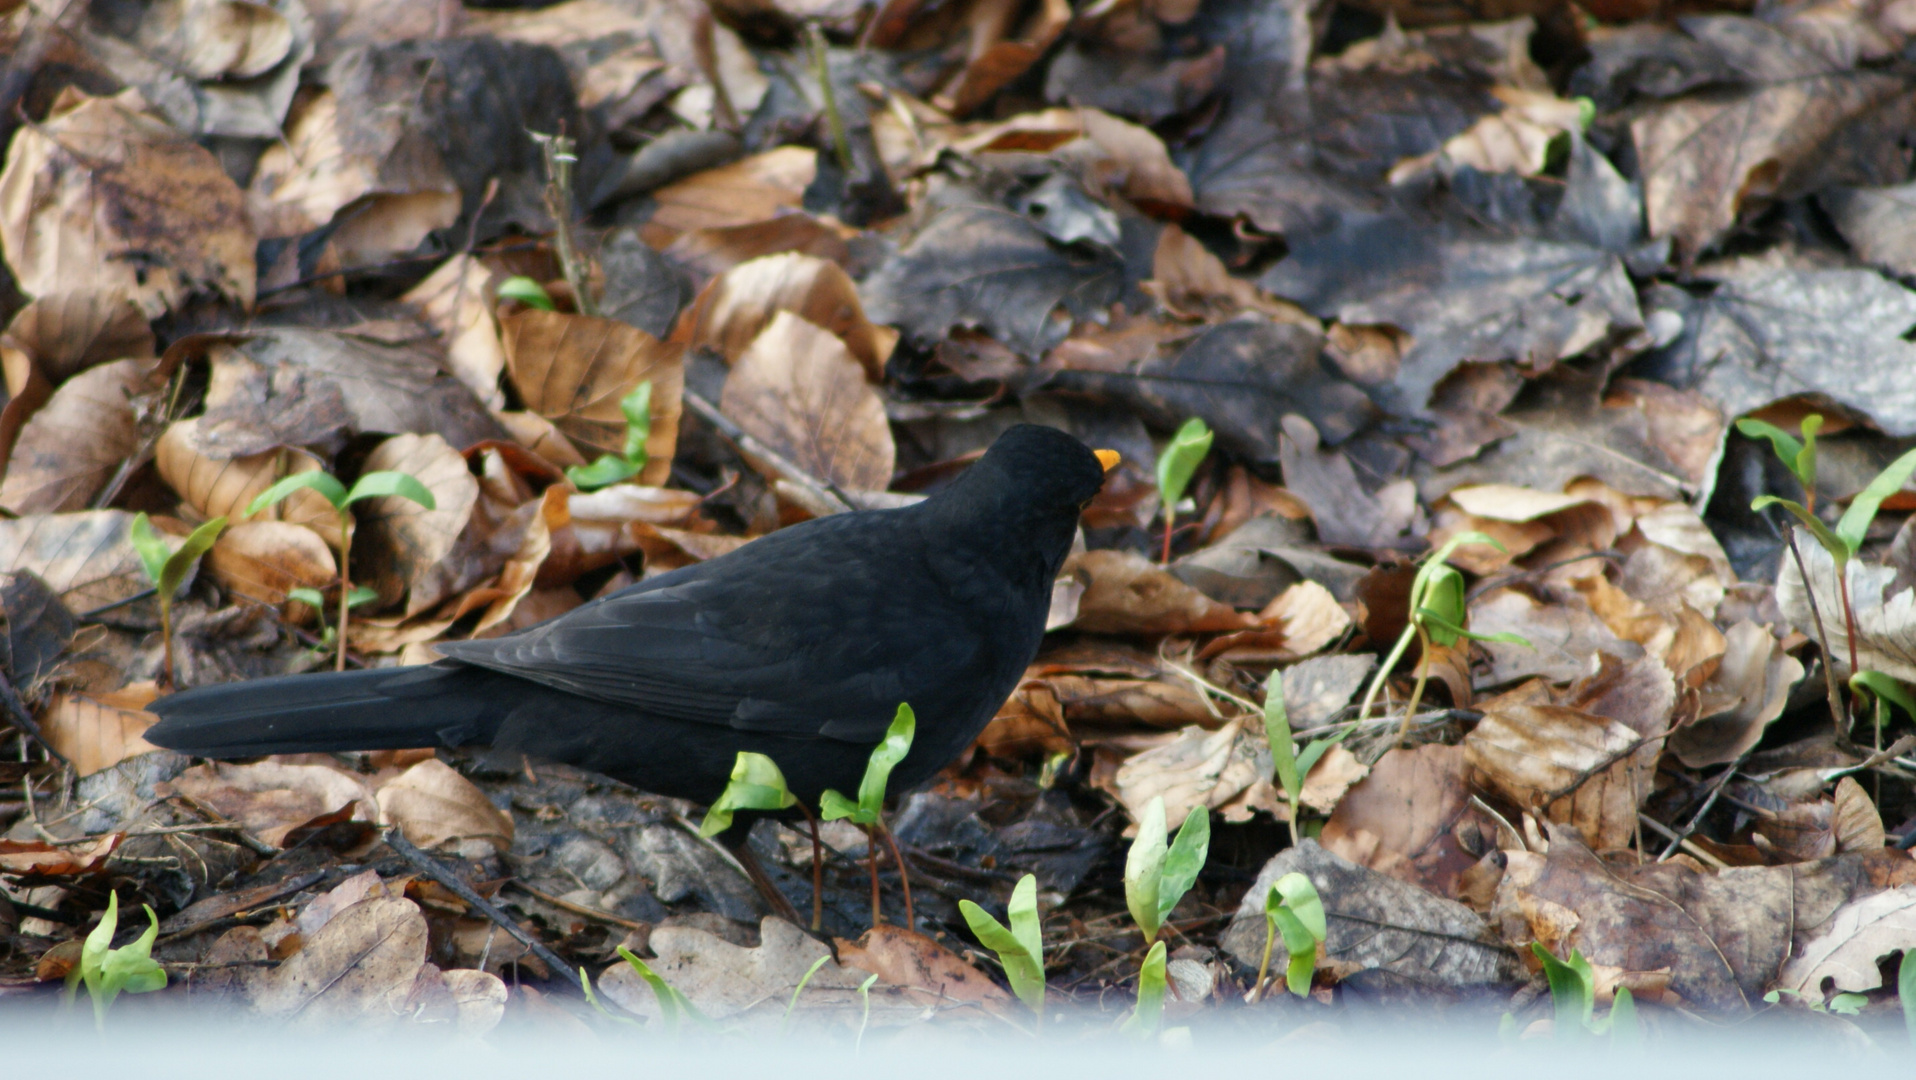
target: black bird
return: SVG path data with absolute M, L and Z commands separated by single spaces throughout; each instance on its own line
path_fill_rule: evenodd
M 739 750 L 766 754 L 779 764 L 793 793 L 812 807 L 825 787 L 854 794 L 867 760 L 902 701 L 914 707 L 918 725 L 910 754 L 892 775 L 892 791 L 905 791 L 929 778 L 968 747 L 1012 690 L 1041 643 L 1054 578 L 1072 542 L 1079 513 L 1100 488 L 1113 452 L 1093 452 L 1062 431 L 1022 424 L 1005 432 L 973 466 L 936 495 L 908 508 L 844 513 L 785 528 L 721 557 L 654 577 L 533 627 L 496 639 L 441 644 L 446 659 L 426 666 L 290 676 L 195 688 L 159 699 L 149 707 L 162 718 L 144 736 L 158 746 L 213 758 L 299 752 L 481 745 L 594 770 L 650 792 L 710 803 L 724 789 Z

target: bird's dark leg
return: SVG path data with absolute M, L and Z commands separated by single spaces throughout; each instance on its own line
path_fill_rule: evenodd
M 798 807 L 804 812 L 808 825 L 812 847 L 813 896 L 812 900 L 813 914 L 811 928 L 815 934 L 822 932 L 822 872 L 823 859 L 818 820 L 811 811 L 801 802 Z
M 899 871 L 906 915 L 907 929 L 915 929 L 915 918 L 908 869 L 893 835 L 881 816 L 877 823 L 877 828 L 882 834 Z
M 867 837 L 868 864 L 870 880 L 872 919 L 871 925 L 875 928 L 882 923 L 882 914 L 880 900 L 880 885 L 877 867 L 877 839 L 872 826 L 861 826 Z
M 777 887 L 759 861 L 746 839 L 745 830 L 735 830 L 738 836 L 737 840 L 725 839 L 725 845 L 737 860 L 751 882 L 776 915 L 796 926 L 803 925 L 803 920 L 789 900 Z

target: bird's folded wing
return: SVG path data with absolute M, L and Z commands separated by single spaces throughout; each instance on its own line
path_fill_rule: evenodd
M 660 588 L 630 589 L 508 638 L 440 644 L 446 656 L 589 698 L 633 708 L 637 713 L 795 736 L 820 736 L 858 743 L 880 739 L 900 702 L 942 691 L 967 675 L 978 650 L 975 635 L 920 625 L 904 634 L 874 598 L 839 578 L 837 596 L 822 595 L 793 581 L 754 597 L 749 583 L 692 579 Z M 918 620 L 938 621 L 937 613 L 919 611 Z

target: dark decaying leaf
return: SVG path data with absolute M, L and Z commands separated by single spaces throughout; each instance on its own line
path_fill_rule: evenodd
M 0 635 L 0 668 L 15 687 L 30 693 L 53 668 L 71 642 L 75 628 L 74 615 L 44 581 L 31 571 L 16 571 L 0 575 L 0 618 L 4 618 L 4 635 Z
M 50 400 L 27 420 L 15 443 L 0 490 L 0 505 L 16 515 L 82 510 L 140 446 L 139 415 L 141 401 L 157 393 L 153 361 L 127 359 L 100 365 L 75 375 L 56 390 Z
M 120 510 L 102 510 L 67 514 L 37 515 L 0 521 L 0 569 L 13 572 L 30 571 L 39 577 L 76 613 L 129 598 L 149 587 L 140 557 L 129 539 L 132 515 Z
M 979 327 L 1032 356 L 1069 329 L 1053 320 L 1053 311 L 1061 307 L 1074 318 L 1084 318 L 1116 299 L 1122 286 L 1123 265 L 1113 254 L 1099 250 L 1087 252 L 1059 247 L 1024 216 L 988 207 L 966 206 L 945 210 L 920 231 L 866 281 L 863 290 L 872 320 L 896 326 L 920 341 L 937 341 L 955 326 Z

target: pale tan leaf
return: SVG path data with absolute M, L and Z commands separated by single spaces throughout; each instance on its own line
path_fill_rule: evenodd
M 586 465 L 587 461 L 552 421 L 535 413 L 519 411 L 503 411 L 493 414 L 515 442 L 538 455 L 548 462 L 560 468 Z
M 151 587 L 138 554 L 128 538 L 132 515 L 118 509 L 42 515 L 0 520 L 0 571 L 30 570 L 47 583 L 76 614 L 126 599 Z
M 791 312 L 780 310 L 739 357 L 723 389 L 719 408 L 740 426 L 810 474 L 847 490 L 883 491 L 890 484 L 896 451 L 882 401 L 842 340 Z
M 1285 650 L 1300 658 L 1317 652 L 1342 637 L 1352 624 L 1350 616 L 1329 590 L 1317 582 L 1306 580 L 1294 584 L 1278 595 L 1256 618 L 1266 625 L 1276 624 L 1283 632 Z
M 204 559 L 205 570 L 226 589 L 238 596 L 273 605 L 283 604 L 292 588 L 323 589 L 334 581 L 339 570 L 331 549 L 319 535 L 306 526 L 276 521 L 255 521 L 227 527 Z
M 84 777 L 108 768 L 128 758 L 157 750 L 141 736 L 159 718 L 143 708 L 155 698 L 157 689 L 151 682 L 130 686 L 110 694 L 86 695 L 56 691 L 39 721 L 42 732 L 52 747 L 71 761 L 78 775 Z
M 1877 808 L 1859 783 L 1850 775 L 1839 780 L 1835 789 L 1832 826 L 1838 851 L 1852 851 L 1882 848 L 1886 843 L 1886 832 Z
M 154 357 L 155 341 L 149 322 L 126 294 L 90 290 L 37 297 L 17 313 L 0 338 L 0 347 L 17 350 L 26 355 L 47 379 L 56 385 L 85 369 L 114 360 Z M 8 366 L 8 393 L 18 396 L 23 386 Z
M 356 903 L 326 923 L 294 955 L 277 966 L 259 991 L 253 1005 L 263 1016 L 304 1026 L 323 1026 L 348 1022 L 362 1029 L 394 1023 L 425 963 L 428 940 L 427 922 L 416 905 L 407 899 L 381 896 Z
M 1744 619 L 1723 634 L 1724 650 L 1714 672 L 1700 688 L 1699 717 L 1673 734 L 1668 741 L 1669 750 L 1688 768 L 1702 768 L 1734 761 L 1760 741 L 1768 725 L 1782 714 L 1792 687 L 1806 674 L 1802 663 L 1782 649 L 1782 644 L 1767 629 Z
M 363 550 L 363 572 L 354 573 L 355 584 L 368 584 L 378 591 L 382 608 L 404 599 L 407 616 L 432 608 L 458 588 L 459 567 L 446 565 L 479 500 L 479 488 L 462 455 L 437 434 L 396 436 L 381 443 L 362 463 L 362 473 L 390 470 L 405 473 L 420 481 L 434 496 L 436 507 L 430 510 L 399 495 L 364 500 L 352 507 L 356 523 L 355 547 Z
M 619 402 L 642 382 L 652 381 L 650 434 L 646 444 L 648 463 L 637 478 L 641 483 L 660 484 L 668 477 L 676 445 L 683 387 L 682 346 L 664 344 L 645 332 L 617 321 L 564 313 L 527 310 L 504 319 L 503 338 L 508 374 L 528 410 L 550 420 L 585 457 L 622 453 L 626 421 Z
M 247 309 L 253 306 L 256 238 L 246 216 L 240 192 L 211 153 L 165 123 L 136 110 L 137 92 L 115 98 L 91 98 L 70 88 L 43 122 L 19 130 L 0 176 L 0 244 L 22 292 L 35 296 L 75 292 L 125 294 L 150 318 L 178 305 L 193 291 L 212 288 Z
M 321 765 L 295 765 L 269 760 L 247 765 L 211 763 L 190 768 L 169 782 L 172 789 L 200 800 L 268 843 L 279 845 L 289 833 L 311 820 L 351 806 L 353 820 L 375 821 L 377 811 L 372 793 L 360 779 L 339 769 Z
M 499 379 L 505 367 L 505 356 L 495 316 L 496 288 L 504 276 L 473 256 L 462 254 L 448 260 L 399 299 L 414 306 L 446 343 L 449 370 L 489 409 L 497 411 L 505 405 Z
M 855 283 L 836 263 L 804 254 L 788 253 L 763 257 L 736 265 L 712 280 L 695 300 L 680 326 L 690 328 L 688 347 L 712 347 L 734 364 L 780 311 L 787 311 L 839 337 L 873 382 L 882 382 L 885 362 L 896 339 L 896 332 L 875 326 L 865 316 Z
M 1189 319 L 1222 320 L 1243 311 L 1257 311 L 1279 321 L 1316 326 L 1318 321 L 1294 305 L 1269 295 L 1247 280 L 1231 275 L 1220 259 L 1174 223 L 1164 225 L 1153 258 L 1152 279 L 1141 286 L 1173 314 Z
M 1841 992 L 1863 992 L 1882 986 L 1880 960 L 1894 952 L 1916 950 L 1916 886 L 1906 884 L 1854 899 L 1835 910 L 1816 936 L 1802 943 L 1778 974 L 1778 984 L 1821 1000 L 1826 987 Z
M 503 1017 L 508 997 L 507 987 L 499 977 L 489 972 L 466 968 L 453 968 L 441 973 L 456 1007 L 455 1026 L 462 1037 L 475 1038 L 483 1036 L 495 1028 Z
M 805 189 L 812 183 L 816 169 L 816 152 L 808 147 L 786 145 L 718 168 L 702 171 L 651 192 L 657 208 L 640 233 L 652 247 L 664 249 L 682 234 L 697 230 L 747 225 L 775 218 L 783 212 L 799 210 Z
M 59 387 L 46 404 L 26 421 L 13 447 L 4 482 L 0 482 L 0 506 L 17 515 L 82 510 L 139 446 L 138 399 L 156 392 L 153 361 L 129 359 L 103 364 L 78 374 Z
M 228 459 L 213 458 L 195 449 L 200 418 L 196 417 L 171 423 L 156 443 L 154 463 L 162 478 L 202 519 L 224 516 L 234 525 L 252 522 L 287 522 L 308 528 L 336 550 L 342 537 L 337 513 L 324 496 L 310 489 L 302 489 L 250 516 L 246 511 L 252 500 L 284 476 L 321 469 L 324 465 L 310 452 L 288 448 Z
M 286 17 L 266 5 L 235 0 L 161 0 L 149 9 L 134 39 L 143 49 L 170 60 L 177 71 L 196 80 L 250 79 L 266 73 L 286 58 L 294 43 L 294 32 Z
M 408 839 L 425 850 L 452 843 L 462 852 L 470 850 L 461 842 L 479 841 L 489 845 L 496 854 L 510 850 L 514 830 L 511 818 L 496 808 L 476 785 L 446 764 L 435 758 L 420 762 L 378 788 L 376 795 L 381 824 L 397 825 Z
M 1465 748 L 1428 743 L 1414 748 L 1392 748 L 1337 804 L 1318 840 L 1326 849 L 1350 861 L 1446 895 L 1453 894 L 1457 876 L 1476 861 L 1453 837 L 1453 828 L 1469 809 L 1470 792 Z

